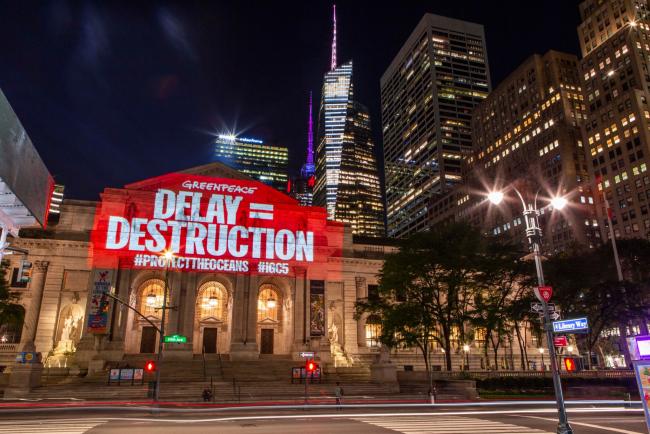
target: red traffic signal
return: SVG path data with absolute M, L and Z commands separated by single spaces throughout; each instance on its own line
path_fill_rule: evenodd
M 306 371 L 310 373 L 312 373 L 317 369 L 317 365 L 313 360 L 309 360 L 306 364 Z
M 155 362 L 150 360 L 145 362 L 145 371 L 148 372 L 152 372 L 156 371 L 156 366 Z
M 565 358 L 564 361 L 565 368 L 567 372 L 576 372 L 577 370 L 577 364 L 575 359 L 573 358 Z

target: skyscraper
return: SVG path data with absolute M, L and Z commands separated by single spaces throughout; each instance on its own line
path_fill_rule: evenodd
M 471 114 L 475 106 L 486 97 L 490 89 L 490 81 L 484 31 L 481 25 L 426 13 L 381 78 L 382 123 L 388 228 L 388 236 L 403 237 L 425 229 L 430 226 L 428 210 L 435 195 L 446 192 L 461 180 L 461 160 L 471 149 Z
M 451 194 L 452 200 L 440 200 L 430 211 L 431 221 L 441 222 L 449 218 L 451 209 L 454 219 L 466 219 L 493 235 L 514 238 L 528 245 L 519 200 L 502 204 L 498 207 L 489 206 L 485 199 L 488 191 L 505 189 L 512 184 L 518 187 L 524 195 L 539 192 L 540 206 L 545 206 L 544 198 L 561 195 L 572 203 L 561 212 L 543 212 L 540 217 L 540 224 L 544 238 L 543 248 L 546 253 L 558 252 L 577 242 L 591 247 L 599 243 L 598 223 L 595 218 L 594 201 L 586 165 L 581 129 L 586 110 L 581 90 L 577 56 L 550 50 L 544 55 L 532 55 L 502 81 L 475 110 L 472 119 L 473 153 L 464 160 L 463 183 Z
M 336 17 L 334 8 L 334 27 L 330 71 L 325 74 L 319 116 L 318 142 L 316 152 L 316 181 L 314 191 L 314 204 L 326 207 L 329 219 L 345 222 L 351 225 L 353 234 L 371 236 L 383 236 L 385 232 L 383 218 L 383 204 L 369 114 L 366 108 L 354 100 L 352 79 L 353 65 L 351 60 L 338 67 L 336 56 Z
M 287 188 L 288 178 L 288 149 L 285 147 L 267 144 L 262 140 L 254 138 L 239 137 L 234 135 L 220 134 L 215 141 L 215 159 L 220 162 L 247 175 L 279 190 L 285 192 Z
M 648 169 L 650 150 L 650 72 L 650 41 L 650 19 L 647 1 L 623 0 L 588 0 L 580 3 L 581 24 L 577 26 L 583 58 L 581 62 L 581 78 L 588 114 L 584 127 L 584 137 L 590 173 L 596 184 L 597 211 L 604 237 L 610 237 L 608 213 L 611 217 L 611 224 L 615 237 L 650 237 L 650 173 Z

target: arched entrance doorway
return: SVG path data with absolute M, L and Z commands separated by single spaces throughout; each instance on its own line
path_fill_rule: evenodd
M 278 289 L 273 285 L 269 284 L 265 284 L 260 287 L 258 296 L 257 311 L 257 334 L 260 347 L 260 354 L 264 355 L 277 354 L 278 352 L 279 335 L 282 331 L 281 323 L 283 316 L 283 300 Z
M 157 326 L 160 327 L 165 284 L 163 280 L 159 279 L 151 279 L 144 282 L 139 288 L 136 308 L 148 319 Z M 142 318 L 138 317 L 136 319 L 140 333 L 140 338 L 139 353 L 156 353 L 159 339 L 157 330 L 150 324 Z M 169 321 L 167 316 L 166 323 Z
M 195 329 L 195 346 L 194 351 L 200 353 L 209 354 L 226 353 L 229 345 L 229 319 L 230 305 L 228 292 L 224 285 L 219 282 L 213 281 L 202 284 L 198 291 L 197 295 L 195 311 L 195 317 L 198 325 Z
M 0 344 L 18 344 L 20 342 L 25 314 L 25 308 L 21 305 L 15 304 L 11 304 L 6 306 L 4 313 L 4 319 L 0 324 Z

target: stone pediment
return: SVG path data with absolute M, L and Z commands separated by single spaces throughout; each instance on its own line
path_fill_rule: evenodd
M 205 323 L 214 324 L 222 324 L 223 322 L 222 320 L 215 317 L 209 316 L 211 317 L 208 317 L 200 319 L 200 323 L 205 324 Z
M 212 177 L 221 178 L 239 179 L 244 180 L 254 181 L 253 179 L 234 169 L 220 162 L 213 162 L 211 163 L 174 172 L 172 173 L 179 173 Z M 125 185 L 125 188 L 130 189 L 149 189 L 147 187 L 158 186 L 165 177 L 169 174 L 165 174 L 151 178 L 150 178 Z

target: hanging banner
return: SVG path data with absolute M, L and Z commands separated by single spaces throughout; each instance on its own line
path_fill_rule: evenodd
M 314 337 L 323 336 L 325 335 L 325 297 L 324 290 L 325 282 L 321 280 L 310 280 L 310 336 Z
M 93 286 L 91 291 L 89 304 L 88 325 L 87 329 L 89 333 L 100 334 L 108 334 L 109 316 L 111 300 L 106 294 L 111 292 L 113 280 L 113 270 L 99 269 L 95 269 L 93 277 Z
M 294 267 L 325 265 L 328 257 L 342 254 L 343 224 L 326 221 L 326 209 L 318 207 L 303 207 L 294 199 L 257 181 L 231 179 L 174 173 L 127 186 L 123 189 L 105 189 L 97 211 L 91 239 L 93 247 L 93 263 L 94 267 L 113 268 L 117 257 L 121 265 L 132 268 L 168 268 L 172 270 L 291 275 Z M 165 253 L 172 253 L 165 259 Z

